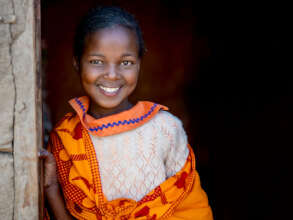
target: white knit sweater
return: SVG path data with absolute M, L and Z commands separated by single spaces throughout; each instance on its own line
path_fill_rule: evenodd
M 100 137 L 90 134 L 91 139 L 95 148 L 96 153 L 99 164 L 103 192 L 109 202 L 110 201 L 119 198 L 128 198 L 138 201 L 149 192 L 157 186 L 176 173 L 184 166 L 189 152 L 187 145 L 187 137 L 180 120 L 169 112 L 164 111 L 160 111 L 148 122 L 133 130 L 110 136 Z

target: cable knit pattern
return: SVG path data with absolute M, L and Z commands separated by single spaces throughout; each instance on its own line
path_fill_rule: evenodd
M 143 198 L 146 194 L 179 171 L 184 165 L 189 152 L 187 145 L 187 138 L 181 122 L 178 118 L 166 111 L 161 111 L 148 122 L 135 129 L 111 136 L 101 137 L 90 134 L 91 139 L 94 145 L 99 164 L 103 193 L 109 201 L 120 198 L 128 198 L 138 201 Z

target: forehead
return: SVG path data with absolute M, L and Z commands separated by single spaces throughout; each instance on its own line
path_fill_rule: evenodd
M 84 51 L 85 53 L 89 51 L 95 50 L 99 50 L 99 52 L 107 52 L 111 51 L 122 52 L 127 52 L 138 53 L 138 49 L 137 38 L 135 32 L 125 27 L 119 26 L 113 26 L 113 27 L 101 29 L 97 31 L 90 34 L 86 37 Z

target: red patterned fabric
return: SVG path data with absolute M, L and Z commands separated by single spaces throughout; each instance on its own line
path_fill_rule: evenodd
M 56 160 L 58 173 L 58 179 L 61 185 L 67 208 L 71 214 L 78 219 L 94 220 L 99 219 L 135 219 L 139 220 L 160 219 L 173 219 L 213 220 L 212 215 L 205 192 L 201 189 L 199 178 L 195 168 L 195 160 L 193 152 L 189 145 L 189 155 L 183 168 L 173 176 L 169 178 L 138 201 L 126 198 L 121 198 L 110 201 L 107 200 L 103 193 L 99 169 L 99 163 L 94 148 L 87 130 L 81 122 L 79 115 L 68 114 L 54 129 L 50 137 L 49 148 L 53 154 Z M 153 106 L 150 104 L 144 107 Z M 150 112 L 146 108 L 145 112 Z M 121 129 L 116 131 L 121 132 Z

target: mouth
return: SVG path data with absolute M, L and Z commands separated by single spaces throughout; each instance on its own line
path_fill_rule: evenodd
M 98 87 L 103 94 L 107 96 L 114 96 L 118 94 L 121 88 L 122 87 L 108 87 L 100 85 Z

